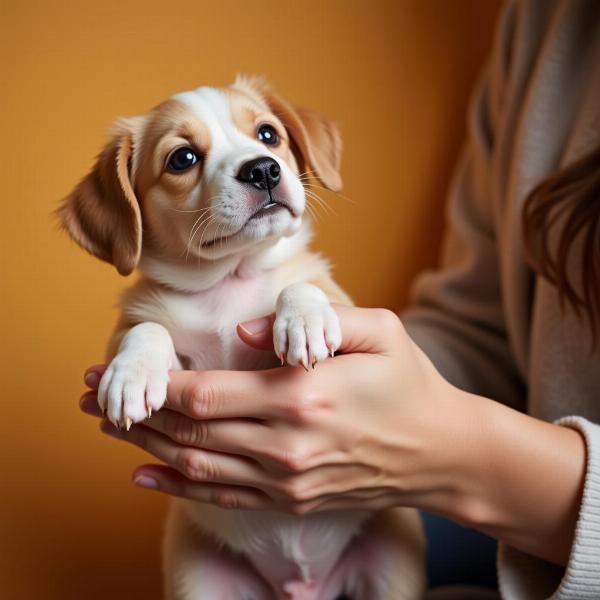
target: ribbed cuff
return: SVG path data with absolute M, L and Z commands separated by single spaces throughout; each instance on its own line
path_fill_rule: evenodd
M 582 499 L 569 561 L 566 568 L 562 569 L 552 564 L 501 544 L 498 556 L 498 570 L 500 590 L 503 598 L 510 600 L 598 600 L 600 596 L 600 426 L 594 424 L 581 417 L 569 416 L 556 421 L 558 425 L 570 427 L 579 431 L 585 439 L 587 448 L 587 466 Z

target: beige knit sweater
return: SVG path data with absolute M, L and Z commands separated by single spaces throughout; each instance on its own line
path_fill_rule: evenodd
M 587 441 L 587 473 L 575 538 L 566 570 L 505 546 L 499 550 L 499 583 L 504 599 L 600 599 L 600 350 L 590 351 L 590 326 L 579 321 L 571 311 L 561 312 L 555 288 L 530 270 L 524 258 L 521 229 L 523 201 L 533 186 L 559 167 L 568 163 L 600 145 L 600 0 L 510 0 L 503 12 L 491 61 L 482 78 L 470 110 L 468 140 L 452 184 L 448 213 L 448 230 L 441 270 L 423 274 L 414 285 L 413 305 L 403 317 L 409 332 L 446 378 L 459 387 L 503 402 L 535 417 L 579 429 Z

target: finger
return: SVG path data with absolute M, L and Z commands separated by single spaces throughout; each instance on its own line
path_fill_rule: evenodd
M 247 344 L 257 349 L 266 350 L 273 350 L 273 342 L 272 329 L 275 318 L 274 313 L 267 316 L 241 323 L 237 327 L 238 336 Z
M 165 435 L 175 442 L 184 446 L 200 448 L 215 451 L 225 452 L 229 454 L 238 454 L 260 460 L 276 460 L 277 448 L 281 446 L 281 440 L 278 434 L 265 424 L 255 420 L 234 419 L 199 421 L 190 418 L 180 413 L 166 409 L 155 414 L 149 419 L 144 422 L 144 426 L 157 432 Z
M 98 364 L 90 367 L 85 371 L 84 377 L 84 381 L 87 386 L 93 390 L 97 390 L 100 382 L 101 377 L 106 369 L 106 365 L 102 364 Z
M 177 470 L 184 476 L 193 481 L 198 481 L 238 485 L 256 485 L 256 487 L 271 487 L 265 472 L 259 464 L 254 461 L 240 456 L 224 454 L 182 446 L 173 442 L 167 437 L 140 425 L 133 426 L 128 432 L 114 428 L 110 423 L 104 421 L 101 426 L 102 431 L 113 437 L 136 445 Z
M 357 352 L 370 353 L 385 352 L 389 351 L 392 344 L 404 330 L 400 320 L 392 311 L 378 308 L 374 309 L 362 308 L 338 304 L 332 304 L 339 318 L 339 329 L 334 319 L 327 319 L 326 325 L 326 334 L 328 345 L 339 346 L 339 350 L 346 353 Z M 271 331 L 275 315 L 269 316 L 243 323 L 238 326 L 238 335 L 246 343 L 255 348 L 265 349 L 273 349 L 273 344 Z
M 392 351 L 399 337 L 404 334 L 404 329 L 398 315 L 386 309 L 361 308 L 337 304 L 332 305 L 339 318 L 342 339 L 339 348 L 340 353 L 368 353 L 372 354 L 385 353 Z
M 291 368 L 279 368 L 270 370 L 254 371 L 207 371 L 203 372 L 183 371 L 171 371 L 169 384 L 167 390 L 167 404 L 169 408 L 198 420 L 244 417 L 267 419 L 280 417 L 290 403 L 285 401 L 285 397 L 291 393 L 290 388 L 297 379 Z
M 268 496 L 259 490 L 249 487 L 224 485 L 192 482 L 175 470 L 168 467 L 157 465 L 145 465 L 135 470 L 132 478 L 135 485 L 142 488 L 154 490 L 195 501 L 213 504 L 226 509 L 267 510 L 273 510 L 275 504 Z
M 100 408 L 98 405 L 97 397 L 96 393 L 92 392 L 86 392 L 80 399 L 79 404 L 80 410 L 86 414 L 98 417 L 103 415 Z

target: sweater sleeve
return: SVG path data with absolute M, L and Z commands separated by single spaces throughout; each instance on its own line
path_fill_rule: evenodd
M 526 6 L 533 12 L 545 4 L 532 2 L 519 5 L 509 3 L 504 11 L 491 60 L 483 75 L 470 105 L 467 139 L 450 188 L 447 217 L 447 230 L 440 269 L 420 275 L 413 289 L 411 306 L 401 316 L 410 335 L 429 357 L 444 377 L 459 388 L 497 400 L 520 410 L 526 409 L 525 385 L 513 358 L 503 314 L 496 208 L 499 204 L 495 170 L 500 160 L 497 141 L 503 132 L 506 102 L 510 92 L 510 57 L 513 51 L 513 34 L 518 27 L 516 14 Z M 579 417 L 567 417 L 556 421 L 558 425 L 576 428 L 586 440 L 587 464 L 585 485 L 568 566 L 562 568 L 502 544 L 499 545 L 498 571 L 501 596 L 508 600 L 580 600 L 600 598 L 600 426 Z
M 448 199 L 447 224 L 440 270 L 423 273 L 412 288 L 411 307 L 401 316 L 410 335 L 429 357 L 446 379 L 461 389 L 496 399 L 514 407 L 523 408 L 524 386 L 517 372 L 508 343 L 502 304 L 497 240 L 494 224 L 493 171 L 497 162 L 496 139 L 503 119 L 509 78 L 511 49 L 516 9 L 512 2 L 507 5 L 500 22 L 491 59 L 481 78 L 469 110 L 467 140 L 452 180 Z

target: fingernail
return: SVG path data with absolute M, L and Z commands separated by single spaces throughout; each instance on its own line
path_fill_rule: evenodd
M 260 318 L 244 322 L 239 325 L 242 330 L 246 333 L 251 336 L 258 335 L 266 330 L 271 327 L 271 321 L 269 317 Z
M 99 384 L 100 378 L 99 374 L 98 373 L 94 371 L 89 371 L 91 372 L 86 373 L 84 377 L 84 381 L 87 386 L 91 388 L 97 388 Z
M 139 487 L 147 489 L 159 489 L 159 485 L 157 480 L 152 477 L 145 475 L 139 475 L 134 478 L 134 484 Z

